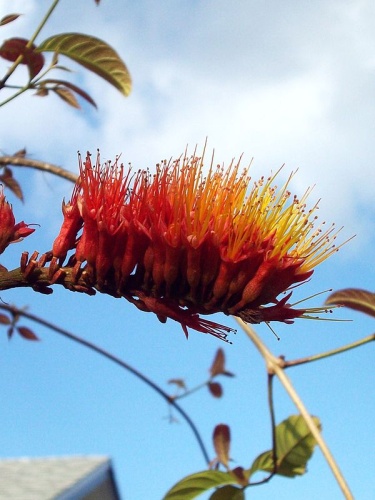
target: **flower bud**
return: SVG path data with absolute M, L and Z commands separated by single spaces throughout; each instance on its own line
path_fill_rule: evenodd
M 2 186 L 0 186 L 0 254 L 4 252 L 5 249 L 10 243 L 19 241 L 23 238 L 29 235 L 35 231 L 22 221 L 22 222 L 15 224 L 15 220 L 11 205 L 7 202 L 4 195 Z

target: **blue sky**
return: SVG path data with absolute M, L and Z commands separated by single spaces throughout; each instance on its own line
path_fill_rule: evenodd
M 55 96 L 42 99 L 28 94 L 2 108 L 0 124 L 0 149 L 8 154 L 26 147 L 31 158 L 42 159 L 77 172 L 77 150 L 101 150 L 103 160 L 121 153 L 124 163 L 131 161 L 136 168 L 151 167 L 162 159 L 180 155 L 187 146 L 203 145 L 206 136 L 218 162 L 226 163 L 243 153 L 245 164 L 254 158 L 251 169 L 254 178 L 273 172 L 286 163 L 280 181 L 298 168 L 291 187 L 298 195 L 314 184 L 311 204 L 320 199 L 319 220 L 343 226 L 342 241 L 355 233 L 357 237 L 317 269 L 310 283 L 296 292 L 298 298 L 331 288 L 358 287 L 373 290 L 375 154 L 373 135 L 375 115 L 375 5 L 369 1 L 293 2 L 259 1 L 230 3 L 221 1 L 146 1 L 130 2 L 103 0 L 99 8 L 89 1 L 62 0 L 37 42 L 54 33 L 76 31 L 94 35 L 109 42 L 127 62 L 135 87 L 127 100 L 105 82 L 69 63 L 77 71 L 68 77 L 85 88 L 99 104 L 99 111 L 70 109 Z M 0 385 L 1 411 L 0 455 L 4 457 L 85 454 L 108 454 L 113 460 L 118 484 L 125 499 L 160 498 L 177 480 L 206 466 L 189 428 L 183 422 L 168 424 L 168 406 L 137 379 L 84 348 L 40 327 L 32 326 L 43 341 L 34 344 L 15 338 L 8 342 L 4 331 L 0 354 Z M 89 298 L 58 288 L 48 298 L 27 290 L 3 292 L 0 299 L 22 306 L 124 358 L 168 390 L 167 379 L 183 377 L 190 388 L 205 379 L 216 349 L 223 346 L 229 368 L 237 378 L 224 380 L 224 398 L 216 401 L 204 390 L 180 402 L 198 425 L 212 457 L 211 434 L 216 423 L 227 423 L 232 429 L 232 456 L 236 464 L 248 467 L 256 455 L 270 447 L 269 418 L 266 403 L 266 376 L 262 359 L 240 330 L 230 346 L 194 331 L 187 342 L 178 323 L 160 324 L 153 315 L 141 313 L 125 301 L 100 295 Z M 357 499 L 371 499 L 374 413 L 372 345 L 288 373 L 310 411 L 321 418 L 325 437 Z M 3 254 L 1 264 L 17 267 L 21 250 L 49 250 L 61 222 L 61 200 L 70 196 L 71 185 L 46 175 L 22 169 L 14 173 L 24 186 L 26 201 L 23 206 L 10 195 L 17 220 L 41 224 L 36 233 Z M 334 316 L 354 320 L 342 323 L 298 321 L 293 325 L 275 324 L 280 343 L 264 325 L 256 329 L 273 352 L 291 359 L 331 349 L 371 334 L 374 321 L 351 311 L 338 311 Z M 304 477 L 292 480 L 278 478 L 250 492 L 253 499 L 337 499 L 341 495 L 318 449 Z M 1 28 L 3 38 L 29 37 L 51 2 L 14 0 L 11 11 L 25 14 L 16 22 Z M 297 412 L 277 382 L 275 386 L 276 416 L 278 422 Z M 218 321 L 236 327 L 233 319 L 219 316 Z M 0 7 L 0 17 L 10 12 L 4 2 Z M 312 305 L 322 303 L 326 295 L 316 298 Z M 0 61 L 2 75 L 8 64 Z

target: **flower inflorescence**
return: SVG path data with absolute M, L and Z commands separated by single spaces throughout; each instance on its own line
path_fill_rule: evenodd
M 186 335 L 188 327 L 224 338 L 232 329 L 203 319 L 198 315 L 222 312 L 240 317 L 251 323 L 275 321 L 290 322 L 306 313 L 307 309 L 293 309 L 288 302 L 291 292 L 279 299 L 280 294 L 309 279 L 317 265 L 337 250 L 333 242 L 337 234 L 333 226 L 326 230 L 315 228 L 317 204 L 310 210 L 306 210 L 307 190 L 300 200 L 288 191 L 293 173 L 280 191 L 273 185 L 277 174 L 252 183 L 247 168 L 241 170 L 240 163 L 232 162 L 227 169 L 212 163 L 206 173 L 201 157 L 184 155 L 177 160 L 158 164 L 154 175 L 146 170 L 133 171 L 116 161 L 102 166 L 98 155 L 94 166 L 88 153 L 86 160 L 80 163 L 80 175 L 70 201 L 63 204 L 64 221 L 53 247 L 53 255 L 62 265 L 69 251 L 74 250 L 69 262 L 85 274 L 90 286 L 118 297 L 124 297 L 144 311 L 154 312 L 161 321 L 171 318 L 181 323 Z

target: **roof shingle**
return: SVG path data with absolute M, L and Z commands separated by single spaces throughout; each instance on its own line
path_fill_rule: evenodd
M 113 500 L 120 500 L 114 480 L 110 461 L 107 457 L 99 456 L 73 456 L 70 457 L 28 458 L 6 459 L 0 460 L 0 500 L 75 500 L 86 498 L 94 498 L 89 496 L 93 489 L 106 482 L 112 492 L 106 498 Z

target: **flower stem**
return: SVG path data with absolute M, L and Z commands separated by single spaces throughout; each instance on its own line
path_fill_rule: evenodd
M 209 464 L 210 460 L 209 456 L 199 432 L 193 421 L 183 408 L 171 398 L 168 394 L 149 378 L 121 359 L 93 343 L 86 340 L 39 317 L 24 311 L 15 307 L 9 306 L 5 304 L 0 304 L 0 309 L 8 311 L 13 315 L 22 316 L 64 336 L 77 343 L 81 344 L 118 365 L 133 374 L 156 392 L 177 410 L 187 423 L 191 429 L 197 441 L 206 463 Z
M 198 385 L 191 389 L 187 390 L 181 394 L 174 396 L 173 397 L 174 400 L 179 400 L 188 396 L 198 391 L 209 384 L 210 383 L 212 379 L 209 379 L 209 380 Z
M 236 320 L 261 354 L 265 361 L 268 373 L 275 374 L 278 378 L 291 399 L 304 419 L 311 433 L 315 439 L 323 454 L 346 500 L 353 500 L 354 498 L 336 462 L 323 438 L 319 429 L 310 415 L 298 394 L 294 388 L 290 380 L 285 373 L 282 367 L 283 361 L 272 354 L 260 339 L 252 328 L 240 319 L 236 318 Z
M 39 34 L 48 20 L 54 10 L 57 6 L 60 0 L 54 0 L 51 5 L 47 12 L 29 41 L 27 45 L 28 48 L 32 45 L 36 38 Z
M 286 361 L 283 362 L 283 368 L 287 368 L 304 364 L 323 359 L 355 348 L 375 340 L 375 333 L 374 333 L 360 340 L 354 342 L 335 349 L 318 354 L 297 359 L 296 360 Z

